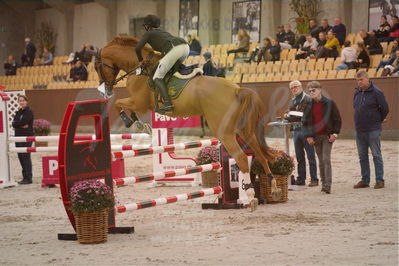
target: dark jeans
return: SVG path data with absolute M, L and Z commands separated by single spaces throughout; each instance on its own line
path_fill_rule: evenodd
M 370 148 L 374 163 L 376 180 L 380 182 L 384 182 L 383 175 L 384 175 L 383 162 L 381 151 L 380 136 L 382 130 L 373 130 L 375 131 L 364 132 L 356 131 L 356 141 L 359 158 L 361 169 L 361 174 L 363 183 L 370 184 L 370 167 L 369 162 L 368 149 Z
M 373 49 L 369 49 L 368 51 L 370 55 L 378 54 L 382 54 L 383 53 L 382 49 L 378 48 L 371 48 Z
M 22 168 L 22 172 L 23 180 L 25 180 L 31 182 L 32 182 L 32 168 L 31 153 L 18 153 L 18 158 L 20 162 Z M 30 147 L 32 146 L 32 142 L 23 142 L 19 143 L 16 143 L 16 147 Z
M 317 180 L 317 169 L 315 155 L 315 151 L 313 146 L 308 144 L 305 137 L 303 137 L 301 130 L 296 129 L 293 133 L 293 138 L 295 150 L 296 157 L 298 165 L 297 167 L 298 175 L 297 181 L 304 182 L 306 178 L 306 169 L 305 150 L 306 152 L 309 164 L 309 169 L 311 180 Z
M 248 50 L 244 48 L 239 48 L 237 49 L 228 50 L 227 53 L 227 54 L 234 53 L 244 52 L 248 52 Z

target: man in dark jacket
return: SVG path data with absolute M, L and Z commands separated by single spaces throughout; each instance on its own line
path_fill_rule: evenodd
M 9 55 L 6 61 L 4 61 L 4 63 L 5 75 L 8 76 L 12 75 L 16 75 L 17 69 L 17 64 L 12 55 Z
M 36 49 L 35 45 L 32 43 L 30 38 L 25 38 L 25 44 L 26 42 L 25 51 L 21 58 L 22 62 L 23 65 L 28 66 L 33 66 L 34 61 L 35 57 Z
M 293 133 L 293 138 L 296 157 L 298 163 L 297 168 L 298 176 L 296 181 L 296 185 L 305 185 L 306 173 L 306 167 L 305 150 L 307 155 L 311 180 L 309 186 L 318 186 L 317 170 L 314 147 L 308 144 L 302 133 L 302 125 L 295 125 L 292 127 Z M 297 80 L 294 80 L 289 83 L 289 87 L 294 97 L 291 102 L 289 107 L 289 111 L 293 111 L 304 112 L 309 104 L 311 103 L 311 99 L 303 90 L 301 82 Z
M 218 70 L 215 66 L 212 60 L 212 54 L 209 52 L 205 52 L 203 55 L 203 56 L 206 61 L 206 62 L 203 66 L 203 75 L 210 76 L 217 76 L 218 72 Z
M 322 183 L 322 187 L 321 191 L 330 195 L 332 179 L 331 154 L 332 146 L 340 131 L 342 122 L 341 121 L 341 117 L 338 109 L 334 101 L 326 97 L 321 94 L 321 86 L 319 82 L 315 81 L 310 81 L 307 86 L 312 99 L 312 103 L 308 105 L 304 113 L 303 120 L 302 132 L 308 143 L 315 146 L 316 151 L 319 161 L 319 166 L 320 178 Z
M 346 35 L 346 28 L 344 24 L 342 23 L 341 18 L 337 17 L 334 21 L 335 25 L 332 28 L 333 31 L 336 37 L 339 41 L 340 45 L 343 45 L 345 41 Z
M 366 71 L 361 70 L 357 72 L 356 79 L 358 86 L 355 90 L 353 102 L 354 109 L 354 117 L 356 133 L 356 142 L 359 156 L 362 180 L 355 185 L 354 188 L 362 188 L 369 187 L 370 179 L 370 169 L 368 155 L 368 149 L 370 148 L 373 157 L 376 179 L 375 189 L 382 188 L 384 187 L 384 181 L 383 176 L 384 174 L 380 140 L 381 130 L 381 124 L 387 116 L 389 112 L 389 108 L 384 95 L 382 91 L 376 87 L 370 82 Z
M 363 40 L 364 44 L 368 50 L 368 51 L 370 55 L 377 54 L 381 54 L 383 53 L 383 49 L 376 36 L 368 34 L 365 30 L 361 30 L 359 33 L 359 34 Z

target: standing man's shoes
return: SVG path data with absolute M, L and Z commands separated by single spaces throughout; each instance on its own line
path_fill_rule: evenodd
M 24 180 L 21 181 L 17 183 L 20 184 L 22 185 L 23 184 L 32 184 L 32 181 Z
M 295 185 L 300 186 L 305 186 L 305 181 L 301 181 L 297 179 L 295 183 Z
M 355 184 L 353 188 L 356 189 L 361 188 L 365 188 L 369 187 L 369 184 L 366 183 L 362 181 L 358 182 L 356 185 Z
M 374 186 L 374 189 L 377 189 L 384 188 L 384 182 L 379 181 L 378 180 Z
M 318 186 L 319 184 L 318 180 L 311 180 L 311 181 L 308 186 L 311 187 Z

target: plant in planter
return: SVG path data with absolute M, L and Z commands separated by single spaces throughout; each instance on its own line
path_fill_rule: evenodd
M 47 120 L 43 119 L 36 119 L 33 121 L 33 125 L 34 135 L 37 136 L 45 136 L 49 135 L 51 123 Z M 46 142 L 38 142 L 39 141 L 35 142 L 35 144 L 36 147 L 45 147 L 49 144 Z
M 71 208 L 76 220 L 76 230 L 79 242 L 82 243 L 98 243 L 107 241 L 108 225 L 108 212 L 110 208 L 114 207 L 115 201 L 112 189 L 107 185 L 100 181 L 96 180 L 89 180 L 76 183 L 70 190 Z
M 292 11 L 296 13 L 297 17 L 294 17 L 290 19 L 294 21 L 296 25 L 296 29 L 298 34 L 304 34 L 308 33 L 309 29 L 309 20 L 312 19 L 316 19 L 317 17 L 321 12 L 319 9 L 319 0 L 290 0 L 289 5 Z
M 273 199 L 272 190 L 272 184 L 269 184 L 269 182 L 264 182 L 267 178 L 264 170 L 261 164 L 256 158 L 252 161 L 251 170 L 252 173 L 258 176 L 265 176 L 262 178 L 260 178 L 261 192 L 262 196 L 266 198 L 268 202 L 284 202 L 288 200 L 288 178 L 291 174 L 294 169 L 294 159 L 283 151 L 276 151 L 277 157 L 275 162 L 271 163 L 269 161 L 269 167 L 274 177 L 276 184 L 277 189 L 281 189 L 282 195 L 281 200 L 277 200 Z
M 198 165 L 208 164 L 212 163 L 219 162 L 219 157 L 218 152 L 216 147 L 212 146 L 208 147 L 205 147 L 200 150 L 196 158 L 197 164 Z M 217 171 L 211 171 L 207 172 L 203 172 L 201 173 L 202 179 L 202 186 L 205 187 L 213 187 L 218 186 L 218 175 Z

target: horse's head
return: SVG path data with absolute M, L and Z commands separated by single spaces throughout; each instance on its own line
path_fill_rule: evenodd
M 99 77 L 100 84 L 105 83 L 105 87 L 111 90 L 112 92 L 113 87 L 116 83 L 115 84 L 115 80 L 120 70 L 112 61 L 112 60 L 107 57 L 102 55 L 102 51 L 100 50 L 96 50 L 98 51 L 94 54 L 95 58 L 95 61 L 94 66 L 97 73 Z

